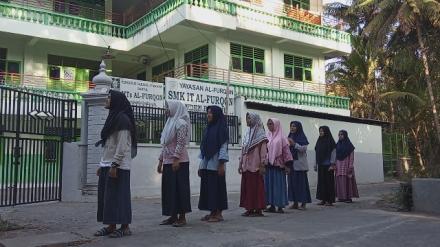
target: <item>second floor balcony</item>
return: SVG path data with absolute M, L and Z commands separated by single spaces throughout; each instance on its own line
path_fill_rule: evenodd
M 0 18 L 4 18 L 89 33 L 113 37 L 116 40 L 107 40 L 108 43 L 116 43 L 120 44 L 114 49 L 130 50 L 142 44 L 152 37 L 147 37 L 142 31 L 153 26 L 157 22 L 166 17 L 168 21 L 165 25 L 175 25 L 181 21 L 181 16 L 187 20 L 204 24 L 227 28 L 234 30 L 245 30 L 273 36 L 278 36 L 282 39 L 288 39 L 299 40 L 304 43 L 309 43 L 346 52 L 350 51 L 350 35 L 340 30 L 341 23 L 323 16 L 318 12 L 314 12 L 301 8 L 301 6 L 279 2 L 267 5 L 265 1 L 261 1 L 261 5 L 244 1 L 212 0 L 178 0 L 156 1 L 141 1 L 145 2 L 155 2 L 155 5 L 149 4 L 149 8 L 143 7 L 137 8 L 144 14 L 134 13 L 129 14 L 115 12 L 115 6 L 109 11 L 105 9 L 94 9 L 90 7 L 79 5 L 75 5 L 66 0 L 9 0 L 0 2 Z M 121 9 L 128 8 L 121 1 L 117 4 Z M 292 32 L 283 36 L 282 32 Z M 57 39 L 62 39 L 64 35 L 59 35 Z M 83 40 L 91 40 L 89 36 Z M 10 32 L 14 32 L 13 28 L 8 30 Z M 55 39 L 56 35 L 48 38 Z M 96 40 L 103 39 L 96 36 Z M 117 5 L 114 0 L 113 5 Z

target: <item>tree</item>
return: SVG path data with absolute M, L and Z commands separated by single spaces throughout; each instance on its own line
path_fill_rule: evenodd
M 437 108 L 436 96 L 434 90 L 434 83 L 431 75 L 431 71 L 428 57 L 429 51 L 424 35 L 427 29 L 431 28 L 440 28 L 440 2 L 433 0 L 360 0 L 353 7 L 360 9 L 374 7 L 376 11 L 374 16 L 362 32 L 371 42 L 373 47 L 382 47 L 387 46 L 393 33 L 400 31 L 406 34 L 415 31 L 417 35 L 418 53 L 423 66 L 423 70 L 433 117 L 437 140 L 440 144 L 440 123 L 439 114 Z M 428 28 L 421 24 L 428 24 Z

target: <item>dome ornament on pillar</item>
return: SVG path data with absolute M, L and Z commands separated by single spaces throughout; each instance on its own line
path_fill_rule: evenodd
M 92 90 L 98 93 L 108 93 L 108 92 L 110 89 L 112 83 L 112 79 L 106 74 L 106 65 L 104 61 L 103 59 L 100 65 L 99 74 L 93 77 L 92 82 L 95 86 L 96 87 Z

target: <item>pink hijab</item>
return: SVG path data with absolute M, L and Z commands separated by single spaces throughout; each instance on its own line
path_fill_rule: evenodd
M 270 164 L 274 165 L 274 163 L 277 157 L 279 157 L 283 155 L 283 149 L 284 147 L 289 145 L 287 139 L 284 134 L 282 130 L 280 120 L 275 118 L 270 118 L 274 124 L 274 130 L 273 132 L 269 131 L 267 135 L 269 140 L 268 147 L 268 157 Z

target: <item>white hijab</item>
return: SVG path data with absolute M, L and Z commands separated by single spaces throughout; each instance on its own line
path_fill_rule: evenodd
M 189 144 L 191 135 L 191 129 L 190 116 L 188 111 L 186 107 L 183 103 L 179 101 L 175 101 L 167 100 L 165 105 L 167 110 L 168 109 L 170 113 L 161 135 L 161 145 L 164 146 L 168 145 L 175 138 L 177 134 L 177 130 L 181 127 L 185 125 L 188 130 L 186 138 L 186 143 Z

